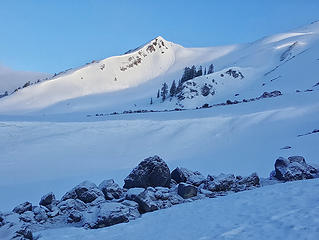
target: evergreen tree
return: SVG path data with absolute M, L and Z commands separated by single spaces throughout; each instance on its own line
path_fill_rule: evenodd
M 182 76 L 181 81 L 182 83 L 190 79 L 191 79 L 190 76 L 191 69 L 189 67 L 185 67 L 184 70 L 184 72 Z
M 181 94 L 182 88 L 182 83 L 180 79 L 179 81 L 175 92 L 175 96 L 179 94 L 180 92 Z
M 189 80 L 194 78 L 195 76 L 196 78 L 196 72 L 197 74 L 196 67 L 193 65 L 191 69 L 190 75 L 190 79 L 187 80 Z
M 152 98 L 151 97 L 150 103 L 152 106 L 153 102 Z
M 157 97 L 158 99 L 160 96 L 160 90 L 158 88 Z
M 202 76 L 203 75 L 202 66 L 200 66 L 198 71 L 196 71 L 195 77 Z
M 168 87 L 166 83 L 167 82 L 164 82 L 162 87 L 161 90 L 162 101 L 164 102 L 167 97 L 168 91 Z
M 215 73 L 214 72 L 214 68 L 213 64 L 210 64 L 209 67 L 207 74 Z
M 170 96 L 172 97 L 176 95 L 176 88 L 175 79 L 172 83 L 170 90 Z
M 208 74 L 207 73 L 206 68 L 205 66 L 204 75 Z

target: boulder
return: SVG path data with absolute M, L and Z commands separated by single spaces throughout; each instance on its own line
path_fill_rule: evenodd
M 95 184 L 88 181 L 84 181 L 68 192 L 63 196 L 61 200 L 64 201 L 68 199 L 78 199 L 84 202 L 84 203 L 88 203 L 92 202 L 97 198 L 101 196 L 105 197 L 103 193 Z
M 237 176 L 236 178 L 237 190 L 238 191 L 248 190 L 255 187 L 260 187 L 260 179 L 257 174 L 258 173 L 252 173 L 250 176 L 246 177 L 241 177 Z
M 83 216 L 82 213 L 76 210 L 74 210 L 68 215 L 67 222 L 70 223 L 77 223 L 81 221 Z
M 97 228 L 101 228 L 113 225 L 120 223 L 127 222 L 132 219 L 136 218 L 137 214 L 139 216 L 138 210 L 136 207 L 128 206 L 128 204 L 125 205 L 121 203 L 111 202 L 107 203 L 105 203 L 100 206 L 97 210 L 95 218 L 97 219 L 93 222 L 89 224 L 89 227 L 94 229 Z
M 125 194 L 125 199 L 134 201 L 136 197 L 136 196 L 145 191 L 145 189 L 143 188 L 130 188 Z
M 115 183 L 113 179 L 109 179 L 111 180 L 105 180 L 99 185 L 99 189 L 103 192 L 104 195 L 106 200 L 119 199 L 121 196 L 123 192 L 123 190 L 119 185 Z
M 301 156 L 292 156 L 287 159 L 281 157 L 276 160 L 275 165 L 275 171 L 271 175 L 275 178 L 282 181 L 290 181 L 306 179 L 311 179 L 317 177 L 318 177 L 319 174 L 317 169 L 306 163 L 305 159 Z
M 235 188 L 236 184 L 236 179 L 234 175 L 232 174 L 221 174 L 217 176 L 210 176 L 210 174 L 207 178 L 207 181 L 204 188 L 209 190 L 213 192 L 222 192 L 231 191 L 234 186 Z
M 48 218 L 47 214 L 46 213 L 45 209 L 44 209 L 41 207 L 36 206 L 36 207 L 33 208 L 34 218 L 37 222 L 43 222 L 47 220 Z
M 150 157 L 144 160 L 126 177 L 124 181 L 125 181 L 124 188 L 128 189 L 131 188 L 146 188 L 150 186 L 153 187 L 159 186 L 168 187 L 170 184 L 170 171 L 166 163 L 158 156 L 153 156 L 155 157 Z
M 197 196 L 197 188 L 194 186 L 189 184 L 183 183 L 179 183 L 178 188 L 178 193 L 182 198 L 187 199 L 192 197 Z
M 46 206 L 50 205 L 55 202 L 55 195 L 51 192 L 47 194 L 42 197 L 39 203 L 39 205 Z
M 16 236 L 12 239 L 20 239 L 24 240 L 25 239 L 29 240 L 33 240 L 34 238 L 32 233 L 31 230 L 30 230 L 27 228 L 22 226 L 21 229 L 20 229 L 15 232 L 16 234 Z
M 187 183 L 197 186 L 198 186 L 203 183 L 206 179 L 200 172 L 196 171 L 192 171 L 185 168 L 178 168 L 177 166 L 177 168 L 173 170 L 170 177 L 178 183 L 184 182 Z
M 147 189 L 135 197 L 134 201 L 135 201 L 139 204 L 140 210 L 140 211 L 144 213 L 147 212 L 151 212 L 159 209 L 158 202 L 157 204 L 157 199 L 155 195 L 155 189 L 153 188 L 147 188 Z
M 31 211 L 27 211 L 25 212 L 19 216 L 19 219 L 24 222 L 32 222 L 34 220 L 34 216 L 35 216 L 33 212 Z
M 64 201 L 62 201 L 56 206 L 63 212 L 69 212 L 73 210 L 83 211 L 87 209 L 87 207 L 84 202 L 81 201 L 77 199 L 68 199 Z
M 29 202 L 26 202 L 22 203 L 15 207 L 12 211 L 16 213 L 21 214 L 27 211 L 32 211 L 32 204 Z

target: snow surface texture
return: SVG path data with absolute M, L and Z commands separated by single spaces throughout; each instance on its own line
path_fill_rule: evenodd
M 234 239 L 238 240 L 243 239 L 247 240 L 254 239 L 266 240 L 271 239 L 303 239 L 314 240 L 318 239 L 319 231 L 319 208 L 318 204 L 319 198 L 319 179 L 302 181 L 266 186 L 255 190 L 232 194 L 219 198 L 202 200 L 175 206 L 171 208 L 145 214 L 140 218 L 128 223 L 121 224 L 102 229 L 94 230 L 88 230 L 76 228 L 68 228 L 48 230 L 40 232 L 40 240 L 46 240 L 65 239 L 69 240 L 76 239 L 109 239 L 124 240 L 146 239 L 151 236 L 155 239 L 183 239 L 188 240 L 199 239 L 203 240 L 224 239 Z

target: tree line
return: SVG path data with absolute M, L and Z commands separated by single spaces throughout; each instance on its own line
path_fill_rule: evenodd
M 207 71 L 205 66 L 204 72 L 202 66 L 199 66 L 198 69 L 193 65 L 192 67 L 185 67 L 184 70 L 183 74 L 181 78 L 178 82 L 177 85 L 175 79 L 172 83 L 170 88 L 168 88 L 168 86 L 166 82 L 163 83 L 161 89 L 158 89 L 156 97 L 161 98 L 163 102 L 168 98 L 177 96 L 182 91 L 183 87 L 183 83 L 187 81 L 195 78 L 200 76 L 210 74 L 214 72 L 214 65 L 210 64 Z M 151 97 L 151 101 L 150 104 L 153 104 L 153 100 Z

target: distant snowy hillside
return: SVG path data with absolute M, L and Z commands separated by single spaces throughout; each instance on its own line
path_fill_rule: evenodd
M 9 96 L 15 89 L 22 88 L 27 85 L 32 84 L 40 80 L 40 81 L 50 77 L 50 74 L 33 72 L 22 71 L 18 71 L 2 65 L 0 65 L 0 95 L 4 95 L 6 91 Z
M 158 109 L 173 108 L 177 106 L 188 107 L 198 107 L 205 103 L 211 104 L 232 100 L 256 97 L 266 91 L 278 90 L 284 93 L 289 93 L 309 89 L 319 81 L 316 76 L 316 71 L 318 67 L 319 37 L 319 23 L 317 22 L 293 31 L 264 38 L 255 42 L 247 44 L 205 48 L 186 48 L 158 37 L 141 47 L 120 56 L 111 57 L 100 61 L 96 61 L 80 68 L 67 71 L 55 77 L 49 81 L 26 88 L 11 96 L 0 101 L 0 113 L 5 114 L 42 113 L 48 114 L 59 113 L 82 112 L 89 113 L 118 111 L 140 109 Z M 190 101 L 182 99 L 168 98 L 163 104 L 161 99 L 157 99 L 157 92 L 164 82 L 170 87 L 174 79 L 177 83 L 181 78 L 185 67 L 193 66 L 207 68 L 212 63 L 216 72 L 198 77 L 191 81 L 200 83 L 197 90 L 199 97 Z M 244 78 L 230 78 L 224 73 L 234 68 L 241 72 Z M 207 97 L 200 93 L 205 85 L 210 85 L 215 94 Z M 154 104 L 150 105 L 151 97 Z

